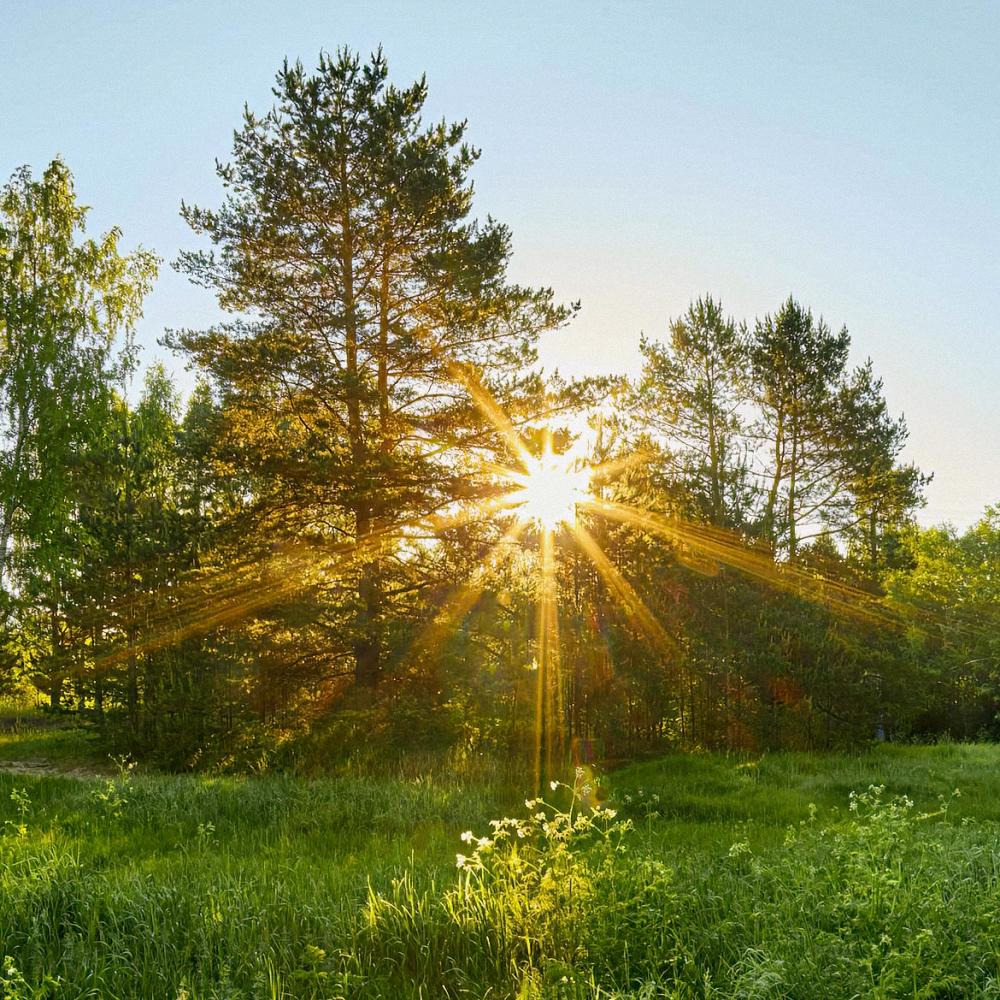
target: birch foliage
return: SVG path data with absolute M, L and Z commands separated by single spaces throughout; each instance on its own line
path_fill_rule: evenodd
M 67 479 L 109 388 L 131 361 L 131 337 L 156 274 L 158 261 L 153 253 L 140 249 L 125 255 L 118 249 L 122 233 L 116 227 L 95 239 L 83 238 L 87 209 L 77 202 L 70 170 L 56 158 L 36 181 L 27 166 L 17 170 L 0 193 L 0 584 L 8 596 L 16 585 L 10 574 L 17 553 L 56 533 L 60 522 L 72 515 Z M 115 342 L 125 345 L 125 352 L 116 355 Z

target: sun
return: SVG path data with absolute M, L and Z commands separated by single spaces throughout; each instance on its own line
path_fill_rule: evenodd
M 511 478 L 521 487 L 512 496 L 512 503 L 523 520 L 536 522 L 549 531 L 563 524 L 571 527 L 575 524 L 577 505 L 589 499 L 590 470 L 580 467 L 577 459 L 564 455 L 559 457 L 547 451 L 540 459 L 528 455 L 522 459 L 527 471 L 520 473 L 512 473 Z

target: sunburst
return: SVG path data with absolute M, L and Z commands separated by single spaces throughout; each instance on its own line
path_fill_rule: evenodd
M 729 532 L 597 497 L 591 483 L 614 476 L 627 462 L 591 464 L 579 447 L 556 454 L 551 433 L 542 434 L 542 448 L 530 449 L 513 422 L 471 369 L 455 369 L 453 374 L 466 386 L 475 404 L 503 438 L 514 460 L 512 468 L 484 462 L 484 468 L 495 476 L 497 489 L 490 498 L 447 512 L 397 525 L 354 544 L 334 547 L 318 562 L 302 550 L 273 556 L 263 566 L 232 568 L 219 572 L 214 580 L 175 589 L 167 616 L 153 605 L 146 609 L 150 630 L 146 639 L 98 660 L 98 665 L 108 665 L 238 621 L 325 578 L 327 582 L 346 572 L 362 553 L 385 544 L 392 537 L 420 544 L 419 538 L 438 537 L 469 522 L 513 516 L 513 522 L 466 581 L 461 582 L 437 610 L 410 651 L 418 659 L 434 657 L 475 604 L 500 564 L 514 549 L 538 539 L 537 652 L 531 664 L 536 668 L 535 783 L 540 788 L 544 768 L 555 770 L 563 763 L 564 739 L 556 558 L 557 543 L 573 545 L 591 561 L 624 613 L 665 659 L 679 654 L 679 645 L 614 565 L 584 524 L 600 516 L 673 543 L 679 563 L 706 574 L 725 564 L 771 585 L 822 603 L 837 614 L 892 625 L 922 626 L 905 608 L 890 608 L 864 591 L 776 562 L 770 554 L 748 547 L 742 539 Z
M 516 515 L 522 520 L 536 522 L 545 530 L 553 531 L 562 525 L 575 526 L 578 506 L 593 498 L 589 488 L 592 472 L 585 466 L 580 458 L 572 455 L 554 455 L 551 449 L 551 443 L 547 441 L 545 451 L 539 459 L 529 455 L 522 456 L 526 471 L 511 471 L 508 476 L 521 488 L 507 498 L 514 503 Z
M 522 530 L 532 524 L 538 525 L 539 579 L 537 610 L 537 654 L 531 665 L 537 669 L 535 744 L 535 785 L 540 789 L 543 777 L 543 750 L 549 768 L 559 768 L 565 752 L 555 551 L 557 537 L 567 537 L 591 561 L 621 609 L 660 655 L 667 659 L 681 655 L 681 644 L 646 606 L 635 589 L 616 568 L 578 515 L 612 520 L 671 542 L 679 563 L 703 574 L 714 574 L 722 564 L 778 588 L 823 604 L 839 616 L 899 626 L 901 617 L 862 590 L 775 561 L 772 554 L 749 547 L 741 537 L 723 529 L 715 528 L 597 497 L 591 489 L 592 480 L 617 474 L 628 461 L 590 465 L 578 449 L 557 455 L 552 448 L 552 433 L 546 432 L 541 456 L 532 453 L 509 417 L 479 381 L 465 371 L 463 378 L 475 403 L 505 439 L 516 456 L 520 468 L 493 470 L 514 489 L 490 502 L 488 516 L 511 510 L 517 519 L 519 541 L 530 536 Z

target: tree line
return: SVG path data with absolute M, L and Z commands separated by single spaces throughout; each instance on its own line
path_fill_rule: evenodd
M 45 692 L 53 709 L 78 709 L 110 742 L 179 767 L 296 765 L 423 751 L 522 753 L 536 734 L 543 699 L 564 753 L 603 753 L 609 760 L 668 745 L 743 749 L 832 745 L 949 731 L 963 738 L 996 731 L 993 565 L 999 528 L 994 510 L 965 535 L 915 525 L 927 476 L 902 459 L 906 422 L 891 414 L 871 362 L 849 366 L 850 340 L 791 297 L 754 323 L 737 322 L 709 295 L 672 322 L 666 343 L 643 338 L 641 377 L 567 380 L 539 368 L 538 338 L 571 321 L 579 306 L 508 279 L 512 234 L 501 223 L 474 219 L 471 171 L 478 156 L 460 123 L 425 123 L 426 81 L 395 87 L 381 51 L 366 61 L 345 50 L 321 57 L 315 72 L 285 62 L 266 115 L 247 110 L 229 162 L 217 166 L 226 196 L 219 208 L 181 207 L 202 248 L 182 253 L 173 266 L 214 293 L 229 319 L 206 331 L 169 330 L 162 340 L 200 375 L 185 405 L 161 365 L 140 373 L 133 333 L 161 262 L 151 251 L 121 252 L 119 231 L 88 240 L 68 167 L 56 159 L 38 180 L 24 167 L 4 187 L 0 206 L 0 561 L 3 684 Z M 528 523 L 511 507 L 508 469 L 585 443 L 594 501 L 578 508 L 579 526 Z M 548 599 L 557 609 L 552 640 L 538 610 Z

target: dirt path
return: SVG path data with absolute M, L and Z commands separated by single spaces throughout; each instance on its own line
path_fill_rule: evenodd
M 59 767 L 51 762 L 46 758 L 36 757 L 22 760 L 0 760 L 0 773 L 22 776 L 55 776 L 66 777 L 78 780 L 91 780 L 105 776 L 94 769 L 82 766 Z
M 0 717 L 0 733 L 15 735 L 11 745 L 0 748 L 0 753 L 15 755 L 10 758 L 0 758 L 0 774 L 9 774 L 39 777 L 49 775 L 54 777 L 75 778 L 82 782 L 104 777 L 107 768 L 101 769 L 93 766 L 90 761 L 81 764 L 79 759 L 66 758 L 59 754 L 52 758 L 39 754 L 39 739 L 44 740 L 50 736 L 58 736 L 56 731 L 67 728 L 66 720 L 41 716 L 4 716 Z M 35 746 L 17 746 L 17 736 L 23 737 Z

